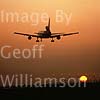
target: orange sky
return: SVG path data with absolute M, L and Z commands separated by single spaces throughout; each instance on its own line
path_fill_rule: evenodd
M 12 72 L 31 72 L 41 74 L 45 72 L 46 73 L 54 73 L 63 72 L 67 73 L 74 72 L 83 72 L 81 71 L 88 72 L 98 72 L 98 70 L 100 66 L 99 60 L 100 52 L 99 54 L 100 49 L 100 45 L 99 47 L 100 42 L 99 38 L 100 36 L 100 32 L 99 28 L 100 24 L 100 16 L 99 11 L 100 13 L 100 8 L 99 3 L 100 5 L 100 0 L 49 0 L 23 0 L 17 1 L 19 0 L 8 0 L 10 1 L 4 0 L 0 0 L 0 11 L 4 10 L 6 12 L 18 12 L 20 13 L 25 12 L 29 13 L 34 12 L 39 12 L 37 13 L 41 15 L 41 13 L 45 11 L 50 16 L 51 20 L 51 30 L 55 32 L 74 32 L 79 31 L 81 35 L 77 35 L 68 37 L 61 38 L 63 39 L 59 41 L 56 40 L 56 42 L 52 44 L 49 40 L 44 40 L 42 44 L 46 45 L 45 46 L 45 51 L 43 55 L 44 55 L 42 60 L 35 60 L 38 61 L 34 63 L 32 59 L 28 60 L 28 62 L 21 59 L 21 61 L 16 61 L 16 59 L 14 64 L 12 60 L 7 60 L 7 61 L 3 59 L 1 61 L 1 72 L 5 71 L 10 72 L 12 69 Z M 40 17 L 39 18 L 39 25 L 35 26 L 30 25 L 33 23 L 15 23 L 17 22 L 12 23 L 8 23 L 4 22 L 3 24 L 0 20 L 0 35 L 1 33 L 0 40 L 0 46 L 8 44 L 13 46 L 15 48 L 22 48 L 20 49 L 27 48 L 31 48 L 33 44 L 36 44 L 35 41 L 34 37 L 32 41 L 28 41 L 27 38 L 22 37 L 13 35 L 13 32 L 16 31 L 28 33 L 32 33 L 37 32 L 44 29 L 45 25 L 47 25 L 47 23 L 42 23 Z M 62 23 L 56 23 L 55 20 L 55 14 L 56 10 L 62 10 L 67 14 L 72 13 L 72 17 L 70 22 L 68 26 L 67 27 L 64 20 Z

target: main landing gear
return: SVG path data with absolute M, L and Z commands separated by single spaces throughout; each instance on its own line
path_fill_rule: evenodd
M 37 42 L 42 42 L 42 37 L 41 40 L 39 41 L 38 37 L 36 41 Z M 53 39 L 53 37 L 51 41 L 51 42 L 55 42 Z
M 36 43 L 37 42 L 42 42 L 42 37 L 40 41 L 39 41 L 37 37 Z
M 39 40 L 36 40 L 36 42 L 39 42 Z
M 36 41 L 37 42 L 39 42 L 38 37 Z
M 51 41 L 52 42 L 54 42 L 53 37 Z

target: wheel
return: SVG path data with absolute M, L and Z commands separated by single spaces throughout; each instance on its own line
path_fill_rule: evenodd
M 51 40 L 51 42 L 54 42 L 54 40 Z
M 39 42 L 39 40 L 36 40 L 36 42 Z

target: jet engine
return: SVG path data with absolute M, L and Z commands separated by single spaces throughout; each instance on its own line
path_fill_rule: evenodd
M 62 38 L 59 36 L 57 36 L 57 39 L 60 40 Z
M 33 38 L 30 36 L 29 35 L 28 40 L 31 40 Z

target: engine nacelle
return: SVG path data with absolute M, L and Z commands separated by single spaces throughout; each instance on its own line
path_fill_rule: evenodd
M 57 39 L 60 40 L 62 38 L 59 36 L 57 36 Z
M 33 38 L 30 36 L 29 35 L 28 40 L 31 40 Z

